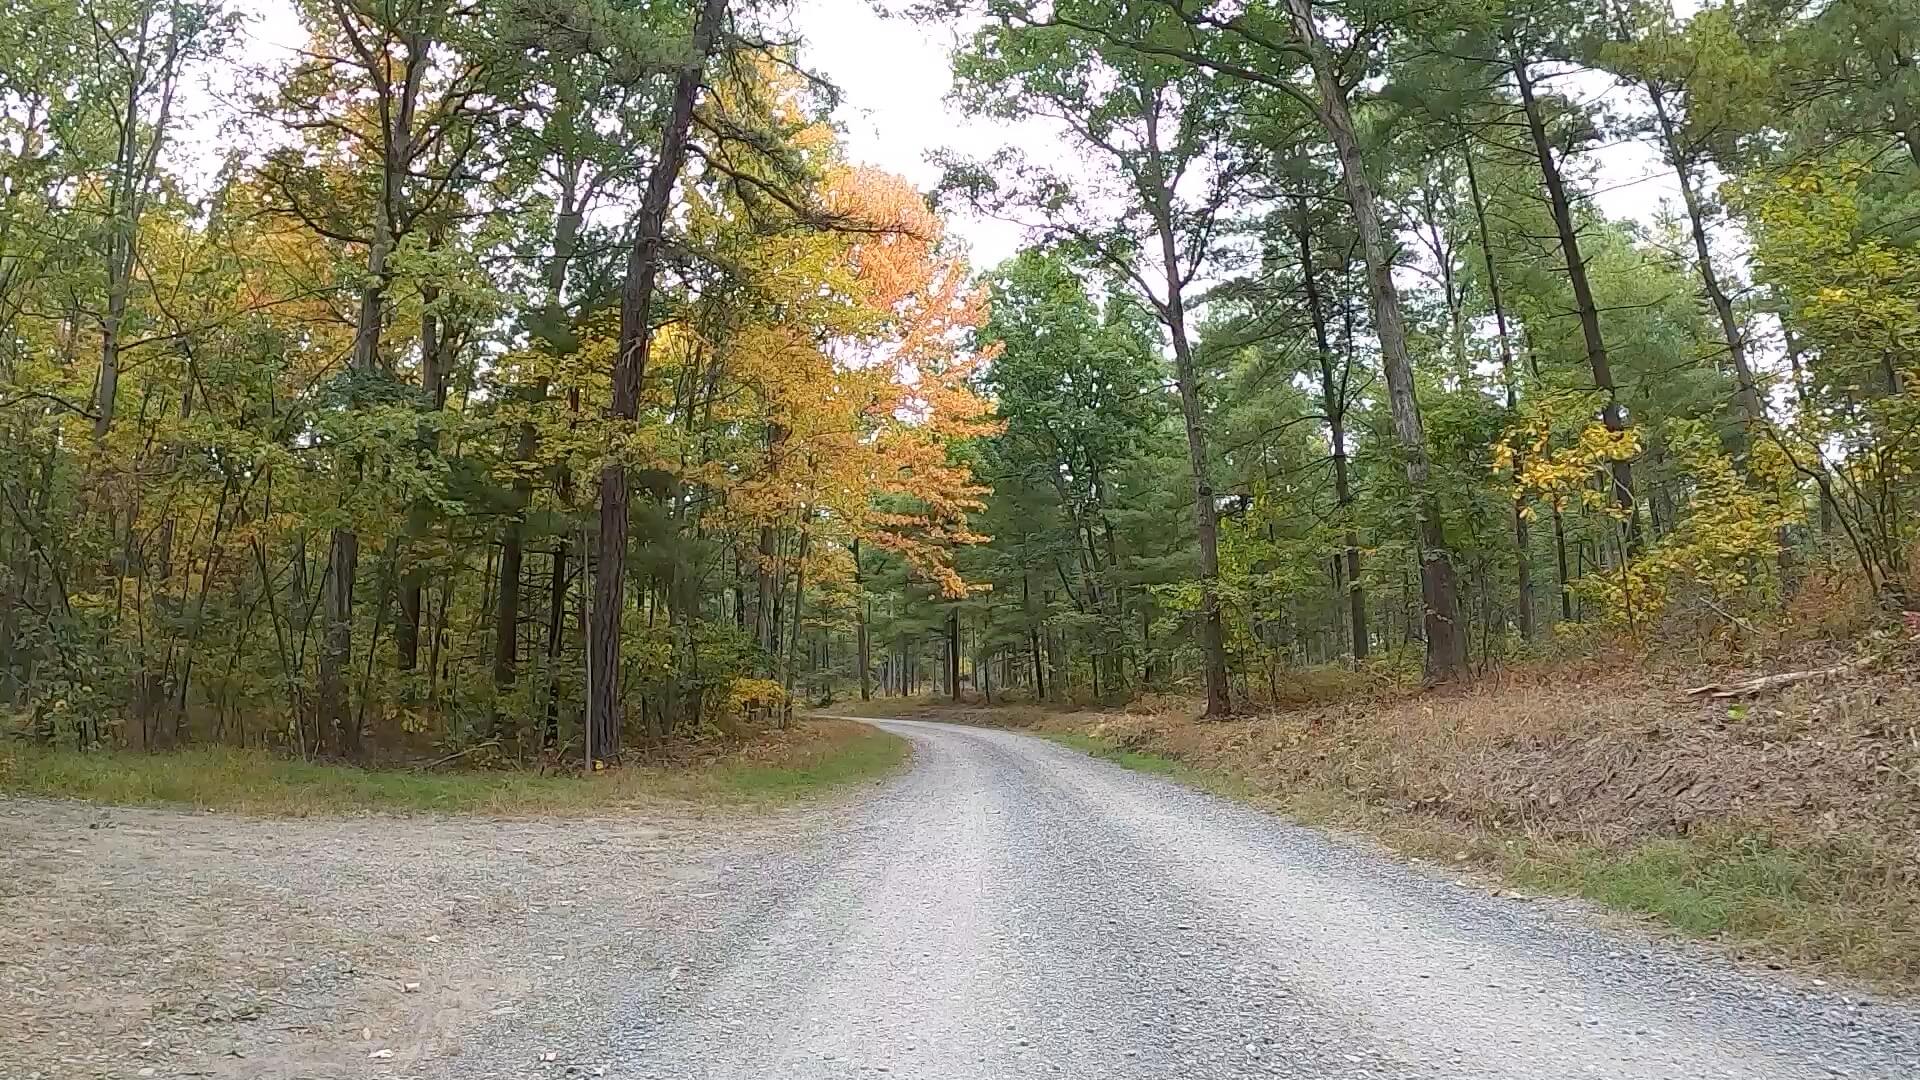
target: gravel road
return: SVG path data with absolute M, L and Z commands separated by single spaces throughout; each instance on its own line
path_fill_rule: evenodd
M 1707 951 L 1615 929 L 1577 902 L 1514 899 L 1023 734 L 884 720 L 915 745 L 911 769 L 837 802 L 764 815 L 632 815 L 589 822 L 370 817 L 293 821 L 0 798 L 0 1079 L 412 1080 L 770 1080 L 1082 1078 L 1368 1080 L 1920 1078 L 1920 1009 L 1798 979 L 1738 970 Z
M 1023 1077 L 1206 1078 L 1704 1078 L 1920 1077 L 1920 1012 L 1736 970 L 1702 953 L 1601 929 L 1576 905 L 1499 898 L 1262 814 L 1017 733 L 901 721 L 880 724 L 914 741 L 914 769 L 810 845 L 745 865 L 669 983 L 623 1000 L 607 1074 L 667 1080 L 887 1076 L 953 1080 Z

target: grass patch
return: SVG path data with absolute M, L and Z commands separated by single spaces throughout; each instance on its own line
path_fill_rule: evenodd
M 1542 883 L 1573 890 L 1614 908 L 1652 914 L 1692 934 L 1709 935 L 1730 931 L 1749 935 L 1773 929 L 1812 899 L 1805 891 L 1816 871 L 1801 862 L 1802 855 L 1746 841 L 1731 844 L 1687 839 L 1661 838 L 1621 852 L 1591 849 L 1577 852 L 1568 875 L 1539 875 Z
M 767 763 L 744 761 L 723 762 L 712 770 L 712 777 L 721 789 L 745 797 L 778 799 L 803 797 L 842 786 L 885 776 L 902 767 L 908 758 L 910 744 L 901 737 L 862 725 L 839 723 L 835 726 L 854 729 L 848 737 Z M 836 724 L 831 721 L 807 721 L 813 725 Z
M 1229 772 L 1247 759 L 1213 755 L 1201 766 L 1164 754 L 1133 748 L 1113 736 L 1059 727 L 1040 733 L 1049 740 L 1116 764 L 1266 807 L 1304 824 L 1367 833 L 1401 854 L 1456 868 L 1490 871 L 1521 892 L 1577 896 L 1617 911 L 1650 917 L 1687 935 L 1722 940 L 1746 955 L 1859 977 L 1893 990 L 1920 986 L 1920 892 L 1887 874 L 1891 855 L 1861 840 L 1815 842 L 1759 824 L 1729 819 L 1679 835 L 1620 836 L 1603 843 L 1577 836 L 1462 820 L 1363 795 L 1322 781 Z
M 1245 799 L 1254 796 L 1254 791 L 1244 780 L 1227 773 L 1195 767 L 1172 757 L 1134 750 L 1100 737 L 1077 732 L 1061 731 L 1038 732 L 1041 738 L 1116 764 L 1133 771 L 1160 776 L 1225 797 Z
M 1809 845 L 1728 824 L 1682 836 L 1656 836 L 1605 844 L 1530 832 L 1495 830 L 1436 816 L 1369 804 L 1347 792 L 1321 787 L 1294 791 L 1278 801 L 1279 812 L 1306 824 L 1365 832 L 1403 855 L 1446 866 L 1492 872 L 1520 892 L 1581 897 L 1611 910 L 1645 916 L 1687 935 L 1721 940 L 1752 956 L 1856 976 L 1893 990 L 1920 986 L 1920 905 L 1912 891 L 1886 879 L 1886 853 L 1847 845 Z
M 865 725 L 825 720 L 809 722 L 786 732 L 771 732 L 722 753 L 685 763 L 636 765 L 588 777 L 502 770 L 429 772 L 309 763 L 255 751 L 208 747 L 161 754 L 87 752 L 22 745 L 0 748 L 0 792 L 131 805 L 180 805 L 286 816 L 303 816 L 360 811 L 470 813 L 500 815 L 575 813 L 654 802 L 739 803 L 790 801 L 820 794 L 843 785 L 880 777 L 900 767 L 908 755 L 907 741 Z

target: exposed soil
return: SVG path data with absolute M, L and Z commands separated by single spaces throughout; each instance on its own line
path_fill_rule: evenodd
M 715 848 L 770 843 L 814 811 L 719 820 L 659 815 L 565 822 L 393 817 L 287 820 L 0 798 L 0 1049 L 0 1077 L 11 1080 L 196 1076 L 253 1080 L 410 1075 L 458 1062 L 468 1036 L 490 1018 L 513 1015 L 528 997 L 573 1004 L 520 1027 L 514 1059 L 592 1074 L 592 982 L 574 983 L 576 969 L 605 970 L 603 956 L 670 920 L 679 896 L 705 887 L 687 868 L 709 866 Z
M 1198 764 L 1213 756 L 1253 757 L 1259 771 L 1289 784 L 1314 779 L 1481 823 L 1513 824 L 1604 841 L 1661 832 L 1680 834 L 1735 819 L 1795 829 L 1803 835 L 1871 837 L 1903 848 L 1920 873 L 1920 691 L 1905 674 L 1873 675 L 1797 686 L 1781 695 L 1733 704 L 1684 698 L 1678 686 L 1653 685 L 1639 672 L 1615 672 L 1510 683 L 1472 691 L 1429 694 L 1386 707 L 1295 712 L 1236 724 L 1168 724 L 1152 714 L 1109 720 L 1109 732 L 1127 743 L 1161 743 Z

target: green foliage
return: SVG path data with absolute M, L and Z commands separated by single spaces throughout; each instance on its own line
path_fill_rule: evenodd
M 656 282 L 649 368 L 634 422 L 609 417 L 623 277 L 634 228 L 616 211 L 640 203 L 675 79 L 689 57 L 694 4 L 298 5 L 312 47 L 242 72 L 215 118 L 258 131 L 260 154 L 214 162 L 181 141 L 178 88 L 221 74 L 238 20 L 213 7 L 130 0 L 85 8 L 85 19 L 33 2 L 6 11 L 42 33 L 34 46 L 0 50 L 0 675 L 0 697 L 25 733 L 64 745 L 225 743 L 358 758 L 483 747 L 524 762 L 580 744 L 588 584 L 601 470 L 618 463 L 632 495 L 618 630 L 616 701 L 633 736 L 655 745 L 742 724 L 741 679 L 792 687 L 794 670 L 845 626 L 848 547 L 862 539 L 947 594 L 966 592 L 952 566 L 980 492 L 954 446 L 992 428 L 969 384 L 981 359 L 960 345 L 985 313 L 923 197 L 899 179 L 848 164 L 819 116 L 817 92 L 782 49 L 728 35 L 700 92 L 696 163 L 674 178 L 673 272 Z
M 874 691 L 1096 699 L 1210 684 L 1220 654 L 1233 698 L 1288 700 L 1346 670 L 1362 685 L 1395 677 L 1444 609 L 1482 668 L 1599 625 L 1703 608 L 1740 623 L 1768 616 L 1803 579 L 1848 560 L 1884 600 L 1912 602 L 1920 409 L 1920 113 L 1905 9 L 1858 0 L 1803 9 L 1740 1 L 1681 15 L 1663 4 L 1383 7 L 1343 23 L 1336 56 L 1286 4 L 1141 6 L 999 0 L 954 61 L 957 100 L 979 116 L 1050 124 L 1085 160 L 951 159 L 946 195 L 1032 226 L 1033 246 L 974 282 L 922 192 L 846 160 L 827 123 L 832 95 L 793 66 L 806 56 L 726 31 L 695 97 L 694 151 L 671 187 L 663 263 L 646 312 L 621 311 L 637 218 L 696 16 L 688 2 L 298 7 L 315 48 L 233 77 L 259 152 L 198 160 L 183 139 L 182 89 L 233 67 L 241 14 L 210 3 L 18 3 L 4 10 L 19 39 L 0 46 L 0 695 L 21 729 L 61 744 L 221 742 L 350 755 L 500 746 L 522 759 L 577 744 L 586 691 L 586 598 L 610 466 L 630 493 L 615 694 L 630 734 L 650 743 L 699 736 L 789 703 Z M 1594 196 L 1610 144 L 1650 138 L 1686 196 L 1657 221 L 1609 221 Z M 653 329 L 631 421 L 611 411 L 622 322 Z M 1575 68 L 1618 80 L 1604 102 L 1573 89 Z M 1331 87 L 1301 82 L 1311 55 L 1333 64 Z M 1361 228 L 1359 191 L 1384 225 Z
M 186 750 L 162 757 L 127 753 L 15 747 L 0 752 L 0 791 L 123 805 L 171 805 L 293 816 L 347 812 L 520 814 L 591 813 L 644 801 L 734 802 L 791 800 L 882 777 L 902 766 L 910 750 L 906 740 L 871 728 L 849 724 L 785 739 L 765 748 L 751 745 L 725 750 L 691 765 L 641 767 L 629 775 L 582 777 L 519 771 L 397 771 L 303 762 L 263 752 L 217 747 Z
M 1815 483 L 1823 510 L 1841 520 L 1849 547 L 1872 588 L 1895 595 L 1907 590 L 1908 552 L 1914 538 L 1914 476 L 1920 467 L 1920 450 L 1911 436 L 1920 421 L 1920 247 L 1877 226 L 1874 217 L 1883 209 L 1869 193 L 1880 177 L 1860 163 L 1844 159 L 1757 172 L 1736 186 L 1736 204 L 1752 215 L 1757 275 L 1773 289 L 1789 331 L 1798 409 L 1793 423 L 1773 432 L 1770 441 L 1795 473 Z

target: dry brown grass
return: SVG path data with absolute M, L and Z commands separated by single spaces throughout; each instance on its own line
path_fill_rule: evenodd
M 1810 633 L 1790 642 L 1776 638 L 1764 663 L 1720 640 L 1648 655 L 1611 647 L 1594 656 L 1511 667 L 1474 685 L 1423 691 L 1370 684 L 1348 700 L 1202 723 L 1194 702 L 1162 698 L 1107 712 L 920 706 L 926 718 L 1027 727 L 1112 750 L 1171 759 L 1242 794 L 1312 820 L 1368 828 L 1406 851 L 1502 870 L 1528 887 L 1583 893 L 1620 907 L 1653 913 L 1688 931 L 1736 940 L 1764 955 L 1895 983 L 1920 984 L 1920 665 L 1898 649 L 1872 670 L 1746 702 L 1709 702 L 1684 695 L 1683 687 L 1734 675 L 1831 662 L 1835 649 Z
M 1546 677 L 1421 694 L 1375 707 L 1337 707 L 1267 714 L 1225 724 L 1195 723 L 1185 711 L 1108 714 L 1094 723 L 1097 733 L 1136 748 L 1150 748 L 1201 765 L 1232 762 L 1280 789 L 1323 784 L 1411 809 L 1429 809 L 1487 826 L 1523 825 L 1533 830 L 1605 841 L 1652 832 L 1686 833 L 1700 826 L 1736 818 L 1764 819 L 1804 831 L 1873 829 L 1909 841 L 1920 832 L 1920 743 L 1915 743 L 1920 691 L 1908 675 L 1869 674 L 1842 682 L 1801 684 L 1770 700 L 1731 705 L 1683 698 L 1677 684 L 1653 683 L 1640 671 L 1562 672 Z

